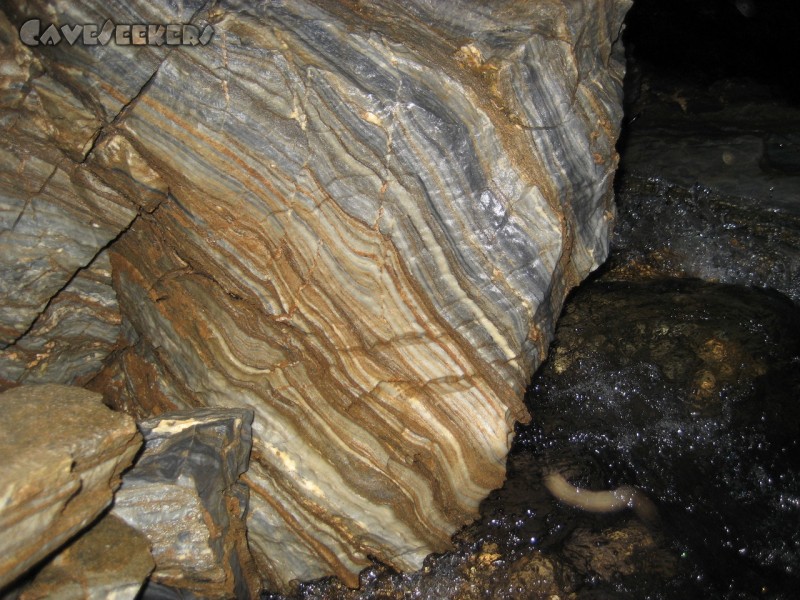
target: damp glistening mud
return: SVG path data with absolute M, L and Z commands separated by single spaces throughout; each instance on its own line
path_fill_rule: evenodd
M 697 280 L 675 279 L 642 283 L 595 281 L 581 287 L 570 299 L 561 318 L 549 358 L 536 375 L 526 397 L 535 420 L 519 429 L 509 458 L 507 482 L 483 503 L 480 520 L 455 535 L 456 550 L 428 558 L 421 571 L 402 575 L 378 564 L 362 573 L 360 590 L 349 590 L 333 579 L 299 585 L 294 598 L 462 598 L 793 598 L 800 585 L 800 392 L 800 312 L 795 304 L 778 294 L 737 286 L 704 283 Z M 580 489 L 599 491 L 631 486 L 655 508 L 654 514 L 631 510 L 593 514 L 553 498 L 543 481 L 554 474 Z

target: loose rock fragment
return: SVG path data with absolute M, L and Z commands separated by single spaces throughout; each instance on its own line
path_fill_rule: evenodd
M 133 600 L 137 598 L 144 582 L 154 568 L 155 564 L 150 553 L 150 544 L 145 537 L 113 515 L 107 515 L 59 554 L 38 573 L 34 581 L 21 592 L 17 600 L 43 600 L 51 597 L 60 600 Z
M 10 583 L 93 521 L 111 502 L 113 492 L 119 484 L 121 472 L 130 465 L 142 441 L 132 418 L 112 411 L 102 404 L 100 395 L 78 388 L 50 384 L 15 388 L 0 395 L 0 587 Z
M 189 591 L 198 597 L 208 599 L 252 596 L 259 585 L 252 577 L 249 553 L 246 546 L 243 520 L 247 505 L 247 488 L 236 481 L 247 468 L 251 445 L 252 412 L 241 409 L 202 409 L 196 411 L 165 414 L 139 424 L 145 439 L 145 448 L 134 467 L 127 474 L 116 496 L 112 513 L 146 536 L 150 542 L 157 567 L 150 581 Z

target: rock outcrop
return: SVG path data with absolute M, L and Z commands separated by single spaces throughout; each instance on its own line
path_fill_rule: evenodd
M 110 504 L 113 492 L 119 485 L 121 472 L 130 465 L 142 441 L 132 418 L 104 407 L 100 395 L 78 388 L 50 384 L 15 388 L 0 395 L 0 589 L 54 551 L 93 521 Z
M 417 569 L 427 554 L 447 548 L 452 532 L 475 517 L 480 500 L 502 483 L 515 422 L 529 419 L 521 398 L 530 375 L 544 357 L 565 294 L 605 259 L 613 215 L 612 188 L 621 105 L 621 50 L 618 38 L 628 0 L 472 2 L 279 2 L 254 6 L 247 2 L 159 4 L 94 0 L 80 4 L 36 2 L 5 10 L 15 28 L 36 17 L 47 23 L 187 23 L 215 33 L 210 43 L 193 45 L 43 44 L 29 48 L 4 33 L 9 62 L 3 162 L 9 189 L 5 221 L 9 258 L 3 331 L 10 348 L 26 333 L 54 295 L 107 245 L 128 347 L 96 382 L 108 382 L 108 398 L 138 415 L 196 406 L 238 406 L 254 410 L 248 525 L 251 549 L 266 584 L 276 587 L 333 573 L 356 585 L 358 571 L 374 557 L 399 569 Z M 26 244 L 25 263 L 13 254 Z
M 241 409 L 201 409 L 182 413 L 168 413 L 140 423 L 139 427 L 144 437 L 144 449 L 133 468 L 127 472 L 116 495 L 112 513 L 148 538 L 156 567 L 149 581 L 186 591 L 200 599 L 254 598 L 259 585 L 254 579 L 244 529 L 244 516 L 247 507 L 248 489 L 237 479 L 247 468 L 250 454 L 252 412 Z

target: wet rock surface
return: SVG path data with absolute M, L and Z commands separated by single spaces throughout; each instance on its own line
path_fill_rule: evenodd
M 643 277 L 699 277 L 707 280 L 769 287 L 780 291 L 796 301 L 800 300 L 800 215 L 797 208 L 780 208 L 770 203 L 768 198 L 733 198 L 700 186 L 681 187 L 661 178 L 645 178 L 630 175 L 620 178 L 618 224 L 616 231 L 609 278 L 638 280 Z
M 574 480 L 601 489 L 627 483 L 637 485 L 657 503 L 663 531 L 682 553 L 682 566 L 703 582 L 694 589 L 684 571 L 689 592 L 720 594 L 732 589 L 755 598 L 764 590 L 785 597 L 800 579 L 800 531 L 788 525 L 800 518 L 800 409 L 795 401 L 800 390 L 800 310 L 783 296 L 752 289 L 682 280 L 669 280 L 657 283 L 597 283 L 577 293 L 561 320 L 550 360 L 535 381 L 530 399 L 544 423 L 532 438 L 523 432 L 520 443 L 568 449 L 583 459 Z
M 34 580 L 21 591 L 16 600 L 43 600 L 49 598 L 61 600 L 133 600 L 139 596 L 142 587 L 155 566 L 150 550 L 150 543 L 145 537 L 116 517 L 107 514 L 76 540 L 71 543 L 37 573 Z
M 143 598 L 156 598 L 161 588 L 178 590 L 177 596 L 208 599 L 245 598 L 253 596 L 260 585 L 252 566 L 244 529 L 248 498 L 247 487 L 238 480 L 248 467 L 252 441 L 252 412 L 242 409 L 200 409 L 165 414 L 138 423 L 144 439 L 144 448 L 132 469 L 125 474 L 122 485 L 116 495 L 111 513 L 145 536 L 151 546 L 156 567 L 143 594 Z
M 536 598 L 554 595 L 564 598 L 792 597 L 800 578 L 800 534 L 794 524 L 800 516 L 800 447 L 796 436 L 800 423 L 796 400 L 800 387 L 800 309 L 781 295 L 748 288 L 686 280 L 632 283 L 597 281 L 582 287 L 571 297 L 557 329 L 552 354 L 535 378 L 527 397 L 534 421 L 520 428 L 509 458 L 507 481 L 482 504 L 482 519 L 457 534 L 458 551 L 429 558 L 423 571 L 403 576 L 379 565 L 362 572 L 360 591 L 348 591 L 336 580 L 300 585 L 292 598 Z M 554 470 L 585 490 L 604 490 L 632 484 L 649 497 L 659 511 L 656 520 L 644 523 L 630 511 L 598 516 L 567 507 L 550 496 L 541 480 Z
M 768 155 L 769 141 L 788 129 L 800 129 L 800 109 L 767 99 L 726 101 L 714 113 L 672 110 L 665 98 L 653 95 L 642 101 L 645 113 L 629 126 L 617 181 L 618 221 L 614 236 L 611 264 L 619 278 L 678 276 L 775 288 L 798 302 L 800 293 L 800 177 L 789 170 L 772 168 Z M 789 142 L 779 144 L 787 162 L 800 158 Z M 707 93 L 696 89 L 683 90 L 688 99 Z
M 0 394 L 0 587 L 4 587 L 64 544 L 67 540 L 86 527 L 111 503 L 113 493 L 119 485 L 122 471 L 129 466 L 141 444 L 141 438 L 131 417 L 112 411 L 102 404 L 100 395 L 79 388 L 49 384 L 18 387 Z
M 640 0 L 630 12 L 625 37 L 629 58 L 625 84 L 626 115 L 620 146 L 621 161 L 616 181 L 618 211 L 611 262 L 617 278 L 664 277 L 698 277 L 706 280 L 773 288 L 800 302 L 800 147 L 796 141 L 800 125 L 800 88 L 793 76 L 795 56 L 800 52 L 800 4 L 793 2 L 708 2 Z

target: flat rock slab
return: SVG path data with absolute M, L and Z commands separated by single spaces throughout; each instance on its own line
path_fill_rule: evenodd
M 246 582 L 249 561 L 243 521 L 248 499 L 247 488 L 237 480 L 247 469 L 250 455 L 252 412 L 244 409 L 202 409 L 165 414 L 138 424 L 145 440 L 145 447 L 135 466 L 127 473 L 116 496 L 112 513 L 145 535 L 151 544 L 156 568 L 151 578 L 153 582 L 189 591 L 193 597 L 206 599 L 240 597 L 259 585 Z
M 71 544 L 42 569 L 30 585 L 26 586 L 17 600 L 40 600 L 51 598 L 62 600 L 133 600 L 138 596 L 143 585 L 155 566 L 150 550 L 150 544 L 147 538 L 110 513 Z
M 14 388 L 0 395 L 0 586 L 4 586 L 62 545 L 67 540 L 94 520 L 110 504 L 114 490 L 119 486 L 121 472 L 130 465 L 142 441 L 132 417 L 111 410 L 102 404 L 100 395 L 78 388 L 49 384 Z

